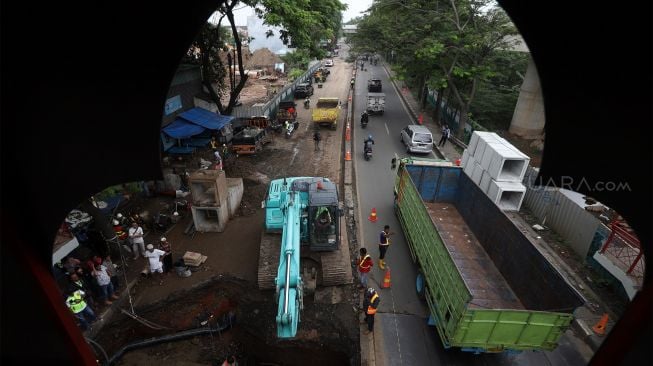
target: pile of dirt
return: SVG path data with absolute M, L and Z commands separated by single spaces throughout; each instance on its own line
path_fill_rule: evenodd
M 276 63 L 281 63 L 283 62 L 280 57 L 276 55 L 267 48 L 262 48 L 255 51 L 248 60 L 245 64 L 247 69 L 265 69 L 272 68 L 272 71 Z

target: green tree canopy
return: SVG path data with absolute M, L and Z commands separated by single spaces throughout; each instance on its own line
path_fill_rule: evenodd
M 451 96 L 449 102 L 461 109 L 461 116 L 457 134 L 462 137 L 465 124 L 472 104 L 481 85 L 498 81 L 495 77 L 497 73 L 505 74 L 501 67 L 506 67 L 505 63 L 498 62 L 497 53 L 510 48 L 508 36 L 517 34 L 515 27 L 502 9 L 494 6 L 494 2 L 489 0 L 451 0 L 445 1 L 419 0 L 375 0 L 366 16 L 362 18 L 358 24 L 358 33 L 351 37 L 354 52 L 379 52 L 389 57 L 399 78 L 412 80 L 418 84 L 422 91 L 426 85 L 440 89 L 448 89 Z M 497 90 L 484 87 L 484 91 Z

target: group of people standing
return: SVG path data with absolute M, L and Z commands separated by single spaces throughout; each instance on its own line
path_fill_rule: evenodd
M 107 306 L 111 305 L 113 301 L 119 298 L 118 290 L 120 283 L 117 273 L 116 267 L 113 263 L 110 254 L 102 257 L 96 255 L 84 262 L 74 257 L 70 256 L 61 261 L 68 278 L 68 283 L 64 291 L 65 302 L 78 321 L 82 330 L 88 329 L 91 324 L 96 321 L 97 317 L 95 313 L 99 308 L 100 304 Z
M 369 334 L 373 331 L 374 323 L 374 319 L 380 300 L 379 295 L 375 289 L 368 286 L 369 273 L 371 272 L 374 262 L 372 258 L 365 247 L 361 247 L 359 251 L 360 255 L 357 260 L 357 267 L 360 279 L 360 288 L 365 290 L 363 305 L 362 309 L 365 315 L 365 321 L 367 324 Z M 390 236 L 394 235 L 394 232 L 390 232 L 390 225 L 385 225 L 383 229 L 379 234 L 379 261 L 378 259 L 379 268 L 386 269 L 385 257 L 390 244 Z
M 121 286 L 117 270 L 110 255 L 102 257 L 95 255 L 85 262 L 71 256 L 62 261 L 62 266 L 68 278 L 68 283 L 64 291 L 65 303 L 74 315 L 83 331 L 87 330 L 97 319 L 96 313 L 101 305 L 110 306 L 115 300 L 119 299 L 119 290 Z M 145 246 L 143 228 L 134 221 L 128 232 L 128 239 L 131 243 L 135 261 L 141 256 L 148 259 L 149 273 L 159 273 L 159 285 L 163 284 L 163 274 L 171 271 L 173 265 L 171 244 L 165 237 L 161 238 L 157 249 L 151 244 Z

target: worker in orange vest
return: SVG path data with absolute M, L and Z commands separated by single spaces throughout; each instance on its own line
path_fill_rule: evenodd
M 358 259 L 358 270 L 360 274 L 360 283 L 363 289 L 369 288 L 367 283 L 368 279 L 368 275 L 371 270 L 373 266 L 373 261 L 371 257 L 367 252 L 366 248 L 360 248 L 360 256 Z
M 365 312 L 366 316 L 366 320 L 368 327 L 368 334 L 373 332 L 374 322 L 374 315 L 376 314 L 377 310 L 380 300 L 378 293 L 372 288 L 368 288 L 366 292 L 363 304 L 363 308 Z

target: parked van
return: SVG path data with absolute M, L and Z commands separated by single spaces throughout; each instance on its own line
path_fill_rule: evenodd
M 402 143 L 406 146 L 407 152 L 412 153 L 430 153 L 433 148 L 433 137 L 430 131 L 426 127 L 418 125 L 408 125 L 401 131 L 400 138 Z

